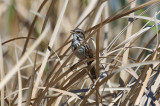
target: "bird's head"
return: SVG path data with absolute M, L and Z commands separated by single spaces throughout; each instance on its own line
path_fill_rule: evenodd
M 81 41 L 82 39 L 82 42 L 85 38 L 84 31 L 82 29 L 76 28 L 73 30 L 71 30 L 71 34 L 73 35 L 73 39 L 76 40 L 80 40 Z

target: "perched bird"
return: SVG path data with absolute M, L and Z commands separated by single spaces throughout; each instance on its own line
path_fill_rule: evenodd
M 78 28 L 77 28 L 73 30 L 72 29 L 71 33 L 73 37 L 73 40 L 71 45 L 72 51 L 75 51 L 85 39 L 85 35 L 83 30 Z M 86 59 L 93 58 L 93 54 L 92 50 L 88 44 L 86 42 L 85 44 L 81 46 L 75 54 L 80 60 L 85 60 Z M 92 67 L 90 71 L 90 74 L 93 79 L 96 79 L 95 67 Z M 91 65 L 91 63 L 94 61 L 90 61 L 86 64 Z

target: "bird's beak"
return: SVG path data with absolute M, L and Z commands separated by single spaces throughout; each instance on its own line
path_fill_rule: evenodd
M 74 34 L 77 33 L 73 30 L 72 29 L 70 33 L 72 34 Z

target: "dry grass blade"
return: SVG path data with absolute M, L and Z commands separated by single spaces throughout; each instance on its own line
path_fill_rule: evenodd
M 26 102 L 26 106 L 29 106 L 31 101 L 32 93 L 34 82 L 34 75 L 35 77 L 34 73 L 35 75 L 35 70 L 37 57 L 37 53 L 36 52 L 35 62 L 34 63 L 34 67 L 32 73 L 30 82 L 29 86 L 28 95 L 27 96 L 28 100 Z
M 158 71 L 160 68 L 160 61 L 159 26 L 160 20 L 158 19 L 160 15 L 159 7 L 160 1 L 156 0 L 145 1 L 137 0 L 127 1 L 129 0 L 71 0 L 49 0 L 35 1 L 15 0 L 13 1 L 6 1 L 0 2 L 1 11 L 0 16 L 1 19 L 0 24 L 0 67 L 1 80 L 0 84 L 1 100 L 1 106 L 15 106 L 20 105 L 31 106 L 57 106 L 61 105 L 78 106 L 88 106 L 92 105 L 103 106 L 126 106 L 138 105 L 142 106 L 147 105 L 159 105 L 160 101 L 160 72 Z
M 116 70 L 111 74 L 104 78 L 98 83 L 95 85 L 95 87 L 90 90 L 87 95 L 81 103 L 81 105 L 79 106 L 83 106 L 84 104 L 93 92 L 104 83 L 107 81 L 109 80 L 107 79 L 109 79 L 114 75 L 119 72 L 125 69 L 138 66 L 142 65 L 146 65 L 156 63 L 160 63 L 160 61 L 147 61 L 149 62 L 137 63 L 128 65 Z
M 148 83 L 150 75 L 151 76 L 151 73 L 152 73 L 152 68 L 150 67 L 149 70 L 147 71 L 147 74 L 145 79 L 143 83 L 143 85 L 135 102 L 135 105 L 139 105 L 140 101 L 144 92 L 145 88 L 146 88 L 147 84 Z M 154 55 L 152 60 L 156 60 L 157 59 L 158 52 L 157 51 L 155 51 Z M 159 41 L 158 38 L 160 38 L 158 37 L 158 31 L 157 31 L 157 43 L 155 48 L 156 48 L 156 50 L 158 49 L 158 46 L 159 46 Z M 156 24 L 156 28 L 159 28 L 157 27 L 157 22 L 155 21 Z M 153 64 L 153 67 L 155 67 L 155 64 Z M 158 30 L 158 29 L 157 29 Z M 156 65 L 157 66 L 157 65 Z
M 155 22 L 156 21 L 152 18 L 144 16 L 125 16 L 121 18 L 132 18 L 145 20 L 151 21 Z M 160 23 L 160 20 L 156 19 L 157 23 Z
M 141 35 L 147 31 L 151 29 L 151 27 L 146 27 L 148 28 L 145 28 L 136 33 L 127 39 L 125 40 L 121 43 L 114 48 L 118 48 L 123 45 L 129 42 L 135 38 Z
M 5 71 L 4 73 L 4 68 L 3 64 L 4 66 L 3 61 L 3 54 L 1 42 L 1 36 L 0 39 L 0 61 L 1 59 L 0 64 L 0 70 L 1 74 L 0 72 L 1 76 L 1 83 L 4 78 L 5 74 L 4 75 Z M 4 93 L 4 87 L 2 87 L 1 90 L 1 106 L 4 106 L 4 95 L 5 91 Z
M 51 3 L 51 4 L 47 12 L 45 20 L 43 25 L 42 28 L 41 32 L 43 32 L 44 29 L 46 25 L 50 14 L 51 14 L 51 10 L 53 5 L 55 1 L 56 0 L 52 0 Z
M 74 97 L 78 99 L 80 99 L 76 94 L 69 92 L 59 89 L 53 88 L 49 88 L 50 91 L 52 91 L 60 93 L 64 95 L 66 95 Z M 45 89 L 45 87 L 38 87 L 38 89 Z
M 129 21 L 128 20 L 128 24 L 132 24 L 128 27 L 126 34 L 126 39 L 130 37 L 132 35 L 133 27 L 133 23 Z M 125 85 L 128 78 L 129 78 L 129 74 L 124 71 L 123 70 L 120 74 L 120 76 L 122 80 L 124 83 Z M 128 63 L 129 49 L 128 49 L 124 52 L 123 56 L 122 61 L 124 64 L 128 64 Z M 136 4 L 136 1 L 138 0 L 134 1 L 131 5 L 131 8 L 135 8 Z M 125 47 L 128 47 L 130 44 L 130 42 L 129 42 L 125 44 Z M 132 16 L 130 17 L 134 16 L 134 13 L 132 13 L 128 16 Z M 122 65 L 123 65 L 123 64 L 122 63 Z
M 18 69 L 18 89 L 19 87 L 18 94 L 18 106 L 22 106 L 22 81 L 21 76 L 20 69 Z M 16 63 L 18 63 L 18 59 L 19 61 L 18 56 L 16 47 L 15 45 L 15 53 L 16 57 L 15 55 L 16 59 Z M 14 44 L 16 45 L 16 43 Z
M 35 23 L 38 17 L 39 16 L 35 16 L 35 17 L 30 28 L 26 41 L 22 52 L 22 56 L 25 52 L 29 41 L 33 28 Z M 47 2 L 49 0 L 44 0 L 38 10 L 38 14 L 39 13 Z
M 150 1 L 141 5 L 129 10 L 128 11 L 117 15 L 112 17 L 110 17 L 104 21 L 102 22 L 102 26 L 103 26 L 108 23 L 120 18 L 134 12 L 143 8 L 157 2 L 158 4 L 159 0 L 153 0 L 151 1 Z M 97 28 L 101 25 L 99 24 L 87 30 L 86 33 L 92 31 L 92 30 Z
M 147 73 L 145 80 L 144 79 L 143 85 L 136 100 L 135 103 L 135 105 L 139 105 L 139 103 L 143 94 L 148 82 L 150 76 L 152 71 L 152 68 L 150 67 Z M 157 52 L 156 51 L 153 57 L 153 60 L 155 60 L 157 56 Z M 153 67 L 155 67 L 154 64 Z
M 15 38 L 2 42 L 2 45 L 6 45 L 5 44 L 15 40 L 22 39 L 26 39 L 28 37 L 19 37 Z M 30 39 L 36 40 L 36 38 L 31 38 L 33 37 L 29 38 Z
M 47 49 L 46 54 L 42 63 L 38 76 L 36 80 L 35 85 L 33 89 L 33 92 L 32 97 L 34 98 L 36 96 L 37 88 L 38 86 L 42 75 L 45 67 L 48 60 L 49 54 L 50 56 L 50 51 L 48 50 Z M 64 6 L 58 19 L 57 23 L 53 32 L 52 35 L 51 39 L 49 43 L 49 47 L 51 47 L 51 49 L 53 45 L 57 34 L 62 20 L 64 13 L 66 9 L 67 3 L 68 5 L 68 0 L 66 0 L 64 4 Z
M 10 80 L 13 75 L 16 74 L 16 73 L 21 65 L 25 62 L 28 57 L 28 56 L 39 44 L 46 35 L 49 29 L 49 27 L 46 27 L 46 28 L 42 34 L 41 35 L 32 46 L 27 52 L 26 54 L 25 52 L 25 54 L 13 68 L 5 77 L 5 79 L 4 77 L 2 81 L 1 82 L 0 89 L 2 89 L 6 83 Z

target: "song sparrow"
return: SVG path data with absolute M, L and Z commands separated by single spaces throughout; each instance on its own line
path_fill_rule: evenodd
M 73 36 L 73 40 L 71 45 L 72 51 L 76 50 L 76 48 L 78 48 L 81 43 L 85 40 L 85 35 L 83 30 L 78 28 L 75 29 L 71 31 L 71 32 Z M 92 50 L 88 44 L 86 43 L 79 48 L 81 49 L 77 49 L 79 50 L 74 54 L 81 60 L 84 60 L 89 58 L 93 58 L 93 54 Z M 92 67 L 90 71 L 90 74 L 93 79 L 96 79 L 95 67 Z M 91 61 L 86 64 L 90 65 L 92 65 L 90 64 L 94 61 Z

